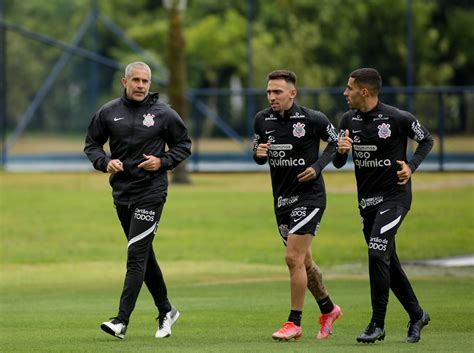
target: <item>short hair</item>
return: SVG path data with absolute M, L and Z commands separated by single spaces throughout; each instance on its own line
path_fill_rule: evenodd
M 373 93 L 377 94 L 382 86 L 382 79 L 379 73 L 376 69 L 370 68 L 360 68 L 350 73 L 350 77 L 354 78 L 354 83 L 361 85 L 367 86 Z
M 128 64 L 125 69 L 125 76 L 126 78 L 130 77 L 133 69 L 139 69 L 146 70 L 148 73 L 151 80 L 151 70 L 149 66 L 146 63 L 139 61 L 135 62 L 133 62 Z
M 267 81 L 271 80 L 282 79 L 286 81 L 288 83 L 290 83 L 296 86 L 296 84 L 297 78 L 295 73 L 291 71 L 287 70 L 277 70 L 270 72 L 267 76 Z

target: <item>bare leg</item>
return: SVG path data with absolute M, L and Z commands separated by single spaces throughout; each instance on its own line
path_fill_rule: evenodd
M 329 296 L 325 288 L 322 277 L 322 273 L 320 269 L 313 260 L 310 249 L 309 248 L 305 258 L 305 265 L 307 277 L 307 287 L 317 301 L 319 301 Z
M 286 255 L 285 259 L 290 273 L 291 297 L 291 309 L 301 311 L 303 310 L 305 292 L 308 282 L 308 278 L 305 267 L 305 259 L 310 248 L 313 236 L 309 234 L 301 235 L 289 234 L 288 238 Z

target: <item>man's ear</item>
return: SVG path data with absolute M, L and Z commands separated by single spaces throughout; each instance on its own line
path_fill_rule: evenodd
M 292 99 L 295 98 L 297 93 L 296 88 L 292 88 L 294 89 L 291 89 L 290 94 L 290 96 Z
M 368 97 L 370 94 L 369 90 L 366 88 L 362 88 L 361 92 L 363 97 Z
M 125 88 L 126 86 L 126 82 L 127 82 L 125 77 L 121 79 L 122 86 Z

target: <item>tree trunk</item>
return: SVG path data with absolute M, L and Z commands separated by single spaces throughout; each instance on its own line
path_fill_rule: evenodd
M 169 16 L 169 33 L 168 37 L 169 69 L 170 72 L 168 88 L 169 101 L 171 106 L 181 117 L 188 126 L 187 111 L 187 106 L 185 98 L 186 73 L 185 56 L 185 44 L 182 25 L 183 21 L 183 13 L 177 9 L 176 4 L 170 9 Z M 173 172 L 172 182 L 177 183 L 190 183 L 189 175 L 186 169 L 186 161 L 183 161 Z

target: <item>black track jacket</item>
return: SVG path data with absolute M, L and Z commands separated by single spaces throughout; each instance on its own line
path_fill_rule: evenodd
M 124 171 L 110 175 L 110 185 L 112 186 L 114 202 L 118 204 L 129 204 L 139 200 L 154 198 L 163 200 L 166 196 L 168 184 L 167 171 L 175 167 L 191 154 L 191 142 L 184 123 L 177 113 L 166 104 L 160 101 L 157 93 L 151 93 L 141 102 L 129 100 L 124 93 L 121 97 L 108 102 L 95 113 L 89 126 L 85 142 L 84 152 L 97 170 L 105 172 L 109 161 L 113 159 L 118 159 L 123 162 Z M 152 155 L 161 158 L 162 167 L 157 171 L 148 171 L 136 166 L 144 161 L 143 154 Z M 109 140 L 111 155 L 107 155 L 102 146 Z M 165 145 L 169 147 L 165 152 Z
M 353 140 L 352 155 L 354 162 L 358 193 L 359 208 L 362 212 L 372 210 L 380 204 L 389 205 L 399 205 L 409 210 L 412 200 L 411 187 L 411 178 L 406 185 L 398 185 L 399 180 L 397 174 L 400 167 L 396 161 L 405 161 L 409 166 L 412 172 L 416 170 L 432 148 L 433 139 L 429 132 L 416 119 L 412 114 L 383 103 L 379 101 L 374 109 L 365 113 L 358 110 L 349 110 L 342 117 L 339 127 L 341 131 L 349 130 L 349 137 Z M 407 160 L 407 138 L 415 140 L 418 145 L 410 161 Z M 335 167 L 340 168 L 346 163 L 347 154 L 342 155 L 336 152 L 334 162 Z

